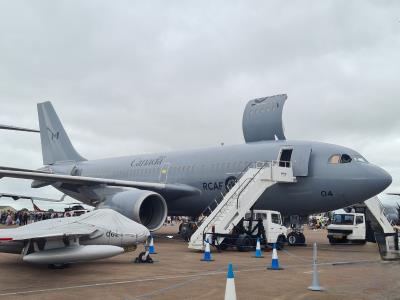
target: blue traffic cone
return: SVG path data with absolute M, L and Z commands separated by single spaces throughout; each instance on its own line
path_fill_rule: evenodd
M 228 266 L 227 278 L 225 294 L 225 300 L 236 300 L 236 292 L 235 287 L 234 276 L 233 267 L 231 263 Z
M 260 243 L 260 241 L 258 237 L 257 240 L 256 249 L 255 256 L 253 257 L 258 258 L 263 258 L 264 256 L 262 254 Z
M 149 245 L 149 254 L 157 254 L 155 251 L 153 239 L 152 235 L 151 238 Z
M 266 269 L 273 270 L 282 270 L 284 269 L 280 267 L 278 257 L 276 248 L 276 244 L 274 242 L 273 246 L 272 259 L 271 266 Z
M 205 250 L 203 255 L 203 259 L 200 260 L 202 261 L 215 261 L 212 258 L 210 250 L 210 245 L 208 241 L 208 238 L 205 242 Z

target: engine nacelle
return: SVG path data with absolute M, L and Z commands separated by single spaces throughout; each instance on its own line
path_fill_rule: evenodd
M 151 191 L 143 190 L 131 190 L 117 193 L 111 197 L 102 204 L 103 207 L 108 207 L 139 223 L 140 223 L 147 227 L 151 232 L 161 228 L 167 216 L 167 205 L 165 199 L 159 194 Z

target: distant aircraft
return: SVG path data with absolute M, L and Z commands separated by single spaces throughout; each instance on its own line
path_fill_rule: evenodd
M 260 161 L 276 161 L 280 164 L 290 164 L 293 168 L 293 176 L 297 177 L 295 183 L 276 183 L 264 191 L 253 208 L 280 211 L 284 216 L 299 215 L 304 216 L 314 213 L 330 211 L 369 199 L 382 191 L 391 184 L 392 178 L 388 173 L 379 167 L 370 163 L 359 153 L 351 149 L 337 145 L 318 142 L 291 140 L 285 139 L 282 123 L 282 111 L 287 95 L 279 95 L 250 100 L 245 109 L 242 122 L 245 144 L 219 147 L 93 160 L 87 160 L 78 153 L 72 145 L 51 103 L 47 102 L 37 104 L 44 166 L 39 171 L 4 167 L 0 169 L 0 177 L 13 177 L 33 180 L 32 187 L 37 188 L 50 185 L 72 197 L 93 206 L 111 208 L 144 225 L 152 231 L 161 227 L 167 215 L 178 215 L 198 217 L 211 201 L 235 185 L 242 172 L 250 163 Z
M 111 257 L 130 250 L 138 244 L 147 240 L 150 234 L 146 227 L 131 220 L 111 209 L 99 209 L 77 217 L 59 218 L 46 220 L 11 229 L 0 229 L 0 252 L 20 254 L 23 261 L 36 264 L 47 264 L 53 267 L 64 267 L 69 264 Z

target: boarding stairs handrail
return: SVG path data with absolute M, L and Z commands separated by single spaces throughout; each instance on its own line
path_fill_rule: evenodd
M 384 207 L 377 196 L 374 197 L 369 199 L 365 201 L 364 202 L 371 213 L 375 218 L 381 227 L 384 234 L 385 233 L 393 233 L 395 232 L 393 228 L 393 226 L 387 218 L 384 212 Z
M 247 172 L 249 168 L 259 167 L 260 168 L 264 167 L 268 163 L 273 163 L 285 166 L 286 167 L 291 167 L 291 162 L 289 161 L 255 161 L 248 164 L 247 164 L 245 168 L 240 172 L 238 173 L 241 174 L 237 177 L 235 185 L 230 189 L 226 189 L 225 193 L 221 192 L 220 193 L 217 197 L 212 200 L 209 204 L 200 214 L 196 222 L 195 223 L 197 227 L 199 227 L 203 221 L 207 218 L 220 203 L 228 192 L 233 188 L 236 188 L 236 183 L 240 181 L 241 177 Z M 238 186 L 237 189 L 238 189 L 242 186 Z M 214 204 L 216 206 L 213 208 Z
M 236 182 L 234 186 L 229 189 L 226 190 L 225 193 L 221 192 L 220 193 L 217 197 L 212 200 L 209 204 L 201 213 L 197 221 L 195 222 L 197 227 L 199 227 L 203 221 L 207 218 L 220 203 L 224 198 L 225 196 L 231 189 L 236 187 L 236 184 L 252 165 L 257 165 L 257 162 L 249 162 L 243 170 L 239 172 L 239 176 L 236 178 Z M 215 205 L 213 209 L 212 206 Z
M 209 232 L 213 226 L 218 233 L 229 233 L 238 222 L 243 218 L 245 214 L 255 203 L 266 189 L 278 182 L 296 182 L 296 178 L 293 175 L 293 170 L 290 162 L 268 161 L 266 162 L 256 162 L 254 166 L 250 166 L 244 174 L 240 178 L 233 188 L 226 193 L 215 209 L 209 208 L 210 214 L 206 217 L 201 218 L 203 221 L 191 238 L 189 244 L 189 248 L 196 249 L 203 249 L 203 239 L 207 231 Z M 248 194 L 250 190 L 251 194 L 243 200 L 243 195 Z

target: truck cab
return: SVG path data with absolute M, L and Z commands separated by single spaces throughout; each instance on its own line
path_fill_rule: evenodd
M 362 213 L 341 213 L 339 214 L 334 214 L 332 219 L 332 223 L 327 227 L 328 232 L 327 236 L 331 244 L 344 243 L 360 243 L 362 244 L 366 242 L 366 228 L 365 215 Z
M 250 232 L 254 232 L 259 222 L 262 222 L 265 231 L 266 241 L 269 245 L 277 242 L 282 237 L 286 238 L 287 232 L 287 228 L 282 225 L 282 219 L 281 215 L 278 211 L 262 210 L 253 210 L 253 216 L 250 211 L 246 214 L 243 223 L 244 228 Z

